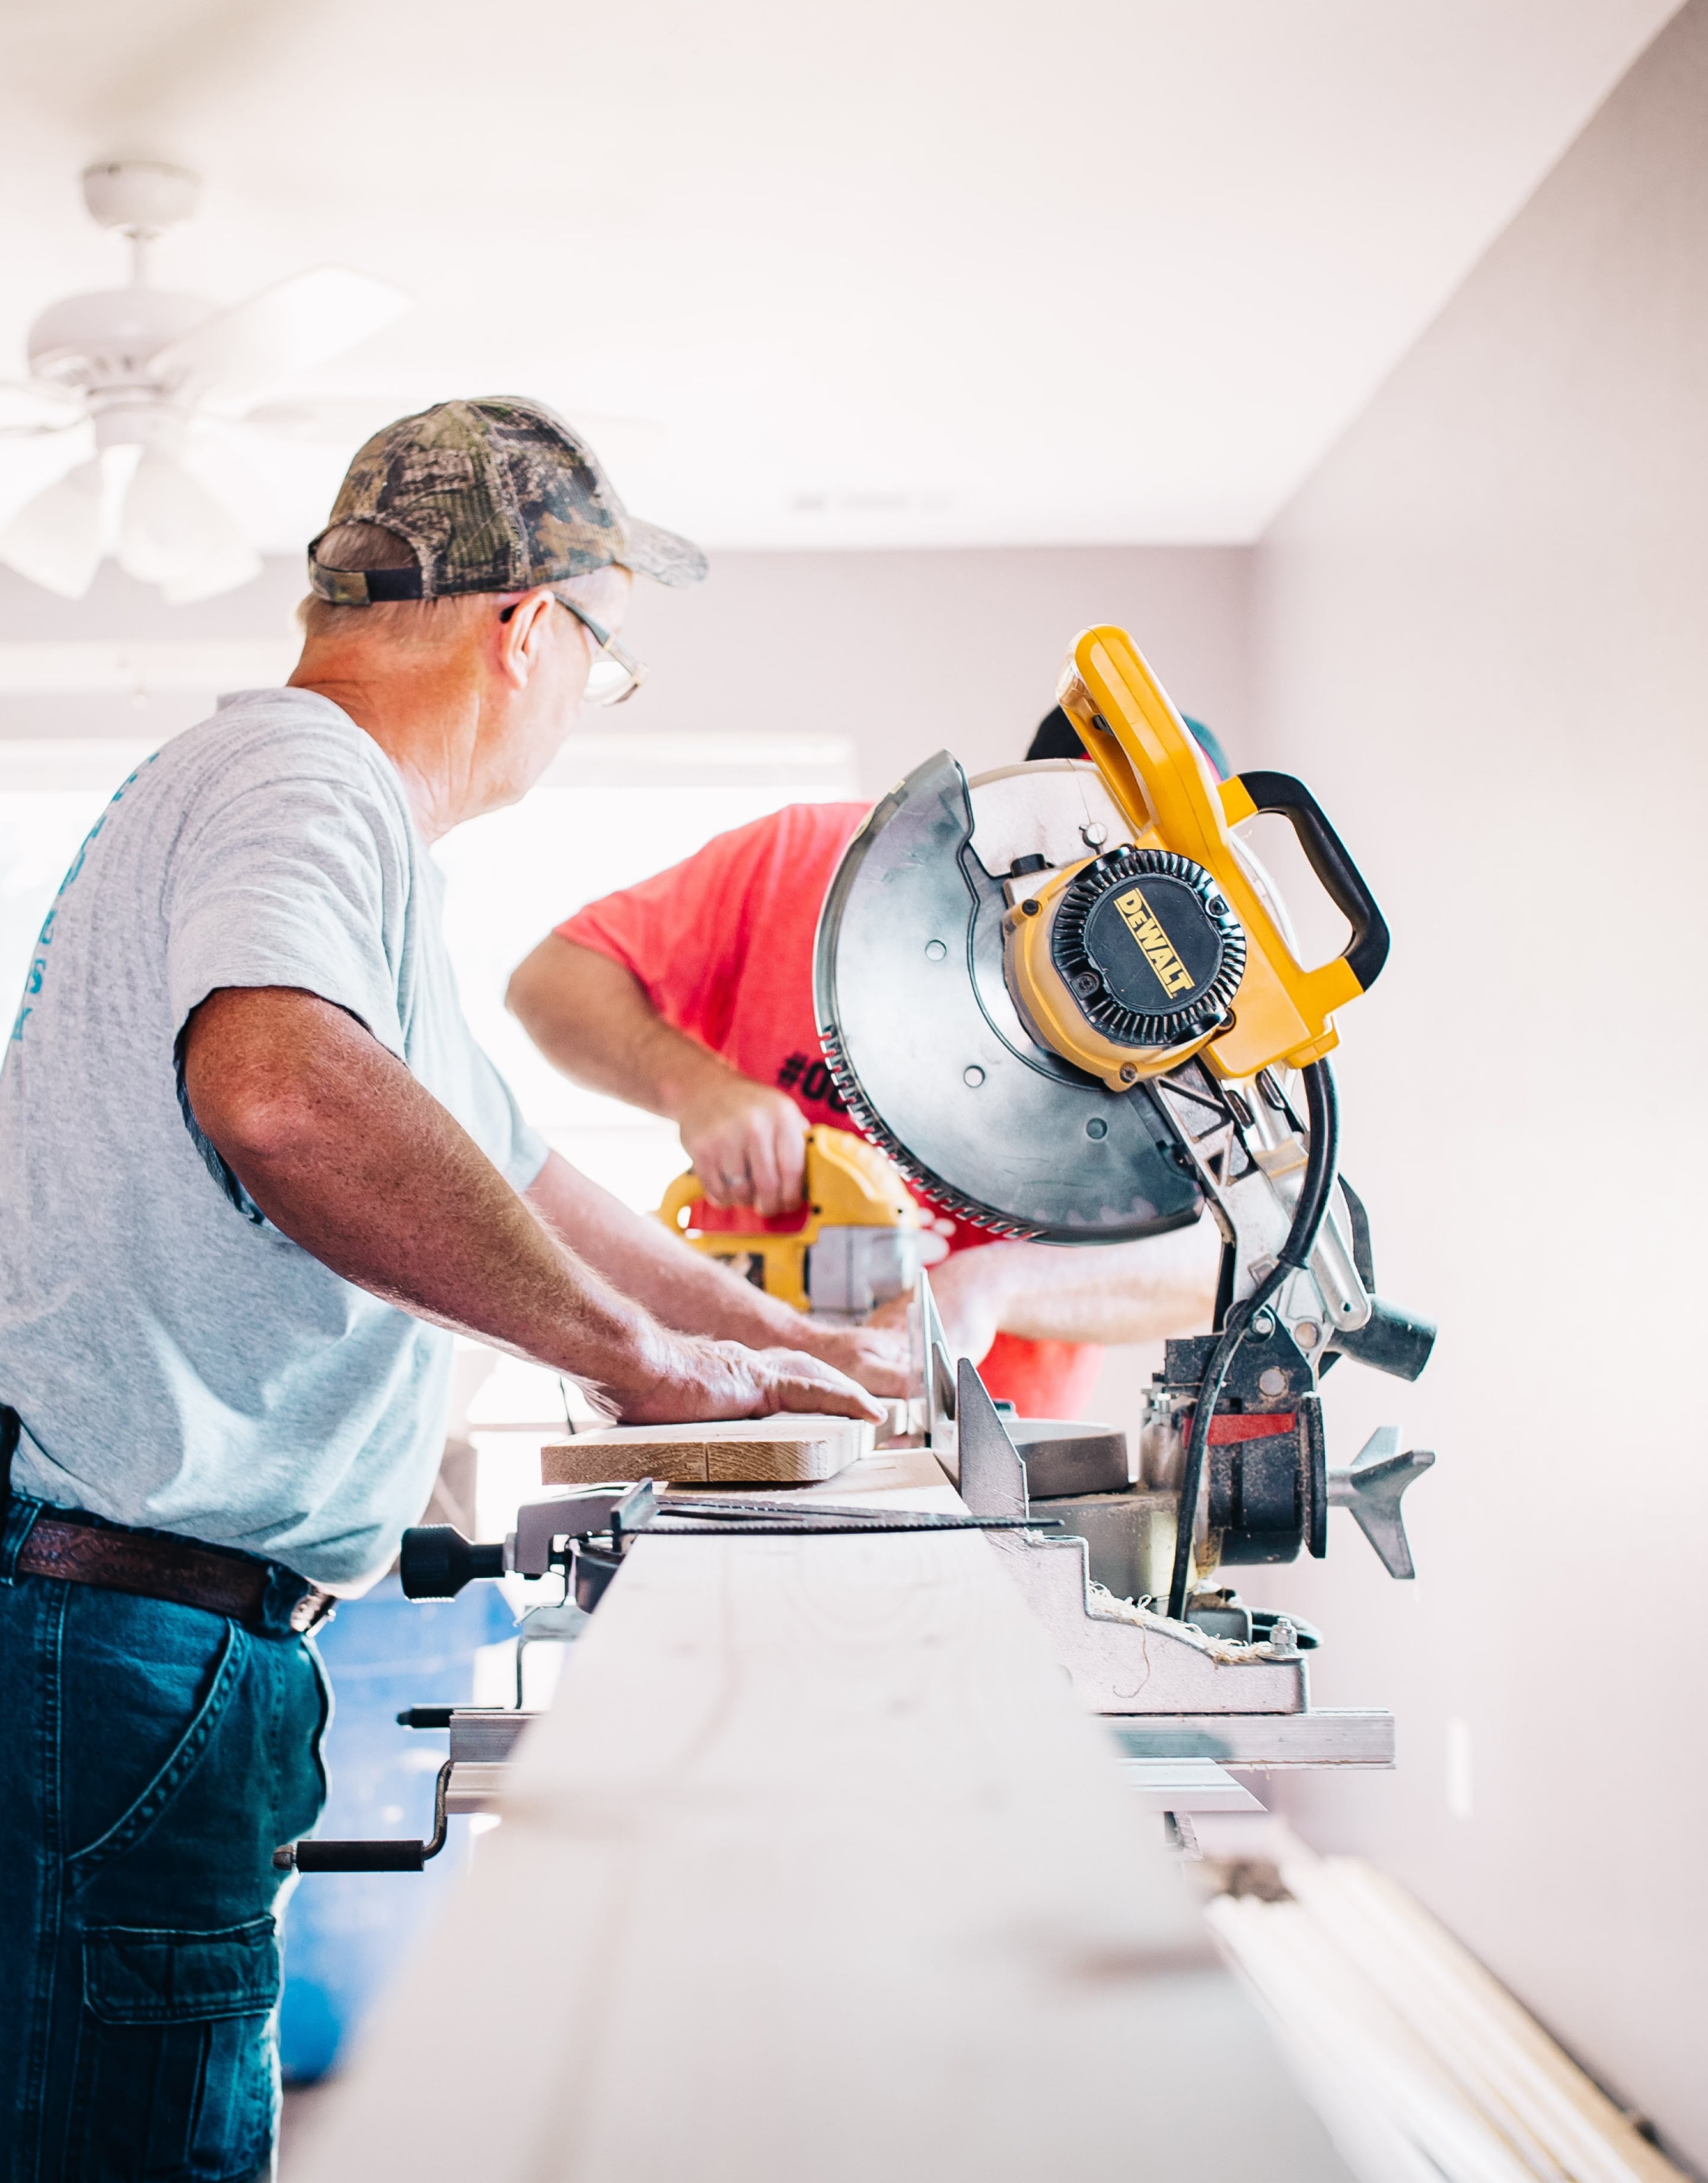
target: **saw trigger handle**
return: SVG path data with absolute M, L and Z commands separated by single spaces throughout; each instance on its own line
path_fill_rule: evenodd
M 1351 926 L 1352 939 L 1343 957 L 1361 991 L 1368 991 L 1384 965 L 1390 948 L 1390 933 L 1376 901 L 1328 817 L 1308 788 L 1294 775 L 1262 769 L 1243 772 L 1237 780 L 1257 812 L 1287 817 L 1319 882 Z

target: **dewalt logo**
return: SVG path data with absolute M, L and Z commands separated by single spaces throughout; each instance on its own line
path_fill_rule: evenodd
M 1195 981 L 1178 955 L 1162 925 L 1136 886 L 1116 899 L 1116 906 L 1138 947 L 1170 999 L 1191 990 Z

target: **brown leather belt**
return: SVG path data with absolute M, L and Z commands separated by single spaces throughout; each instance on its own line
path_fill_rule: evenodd
M 20 1572 L 115 1590 L 199 1608 L 250 1624 L 258 1621 L 271 1574 L 268 1566 L 241 1554 L 119 1527 L 99 1527 L 43 1514 L 35 1519 L 15 1564 Z M 303 1591 L 288 1615 L 291 1630 L 304 1633 L 324 1619 L 336 1603 L 334 1597 L 298 1579 Z

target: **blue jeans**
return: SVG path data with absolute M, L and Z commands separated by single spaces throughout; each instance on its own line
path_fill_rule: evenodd
M 0 1530 L 0 2183 L 235 2183 L 270 2169 L 278 2106 L 276 2015 L 280 1980 L 275 1916 L 282 1880 L 272 1852 L 312 1828 L 324 1796 L 319 1744 L 328 1715 L 327 1690 L 309 1641 L 289 1631 L 287 1583 L 253 1629 L 204 1610 L 16 1571 L 17 1553 L 42 1503 L 14 1497 Z

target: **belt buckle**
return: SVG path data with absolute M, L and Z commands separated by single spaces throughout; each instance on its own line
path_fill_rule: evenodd
M 289 1626 L 293 1634 L 307 1634 L 331 1616 L 336 1606 L 336 1596 L 310 1585 L 293 1605 L 289 1616 Z

